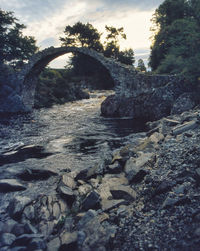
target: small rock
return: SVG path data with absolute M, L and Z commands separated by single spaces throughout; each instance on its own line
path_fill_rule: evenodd
M 156 132 L 150 136 L 151 143 L 152 142 L 156 144 L 160 143 L 162 140 L 163 142 L 164 136 L 162 133 Z
M 9 233 L 11 233 L 13 228 L 17 223 L 17 222 L 12 219 L 10 219 L 4 223 L 2 221 L 2 228 L 0 225 L 0 230 L 1 228 L 0 232 L 2 230 L 2 232 Z
M 108 166 L 108 172 L 112 174 L 119 173 L 123 172 L 122 171 L 122 167 L 118 161 L 115 161 L 113 164 Z
M 180 124 L 180 122 L 176 120 L 165 118 L 163 119 L 164 123 L 165 123 L 169 126 L 175 126 L 179 124 Z
M 114 199 L 122 199 L 126 200 L 131 201 L 136 199 L 136 193 L 133 189 L 128 186 L 118 185 L 120 186 L 116 185 L 115 187 L 111 187 L 110 190 L 111 193 Z
M 102 210 L 106 212 L 111 210 L 115 208 L 120 206 L 121 205 L 127 205 L 127 201 L 123 200 L 103 200 L 101 201 L 102 209 Z
M 141 153 L 141 154 L 138 158 L 134 158 L 132 157 L 126 162 L 125 166 L 125 170 L 126 176 L 130 183 L 135 182 L 133 183 L 141 182 L 145 176 L 146 176 L 147 172 L 144 168 L 144 167 L 148 167 L 152 165 L 155 161 L 155 154 L 153 153 Z
M 63 176 L 62 174 L 62 179 L 61 180 L 64 185 L 72 189 L 75 189 L 76 187 L 76 183 L 73 178 L 66 174 L 64 174 Z
M 195 174 L 196 178 L 196 179 L 199 183 L 200 181 L 200 168 L 198 168 L 195 170 L 196 176 Z
M 174 184 L 174 182 L 165 180 L 163 181 L 162 181 L 156 189 L 155 191 L 155 195 L 157 195 L 167 192 L 171 189 Z
M 75 181 L 80 180 L 87 180 L 87 177 L 88 169 L 82 169 L 84 170 L 80 170 L 79 173 L 78 172 L 75 178 Z
M 20 218 L 23 211 L 26 206 L 32 201 L 31 198 L 27 197 L 17 196 L 9 203 L 8 209 L 10 216 L 14 219 L 18 219 Z
M 37 234 L 38 230 L 37 232 L 37 229 L 28 222 L 27 222 L 24 227 L 26 233 L 31 234 Z
M 13 246 L 26 246 L 34 239 L 42 238 L 43 236 L 39 234 L 24 234 L 20 236 L 16 238 L 17 239 L 13 242 Z
M 15 247 L 9 250 L 10 251 L 27 251 L 27 247 L 19 246 L 21 247 Z
M 178 199 L 177 198 L 173 198 L 167 197 L 162 206 L 162 209 L 168 208 L 175 205 L 178 201 Z
M 47 243 L 47 251 L 52 251 L 59 250 L 61 243 L 60 239 L 58 238 L 60 237 L 57 237 L 53 239 Z
M 188 197 L 182 196 L 174 198 L 167 197 L 162 206 L 162 209 L 169 208 L 173 206 L 185 205 L 186 204 L 190 203 L 191 200 Z
M 67 202 L 72 203 L 73 203 L 74 199 L 75 201 L 75 197 L 74 193 L 71 188 L 67 187 L 68 186 L 60 185 L 58 189 L 61 194 L 63 197 L 64 198 L 65 198 Z
M 46 245 L 45 241 L 39 238 L 36 238 L 32 239 L 29 243 L 27 247 L 27 249 L 31 251 L 38 250 L 45 250 L 46 246 Z
M 196 121 L 191 121 L 186 123 L 185 123 L 182 125 L 180 125 L 172 129 L 172 134 L 176 136 L 177 135 L 181 134 L 186 131 L 191 130 L 196 128 L 198 124 L 197 123 Z
M 99 209 L 100 207 L 100 195 L 94 191 L 92 191 L 84 200 L 82 203 L 82 209 L 84 210 L 95 209 Z
M 54 215 L 55 219 L 58 219 L 60 216 L 60 208 L 58 203 L 56 201 L 53 205 L 53 217 Z
M 106 213 L 101 213 L 103 214 L 98 215 L 98 219 L 100 223 L 104 221 L 109 219 L 110 218 L 108 214 Z
M 74 249 L 76 246 L 77 236 L 77 232 L 71 232 L 73 233 L 68 232 L 64 232 L 66 233 L 61 234 L 60 239 L 61 237 L 62 248 L 66 248 L 64 249 L 68 250 L 68 248 L 72 248 L 74 245 Z
M 9 246 L 15 241 L 16 237 L 14 234 L 8 233 L 4 233 L 0 235 L 0 247 L 7 246 Z
M 97 212 L 91 209 L 87 211 L 84 215 L 79 221 L 77 225 L 77 228 L 78 230 L 83 229 L 86 224 L 92 219 L 97 216 Z
M 48 179 L 52 176 L 58 175 L 57 174 L 57 173 L 51 170 L 47 170 L 43 169 L 42 170 L 38 169 L 32 169 L 28 168 L 26 169 L 22 172 L 22 173 L 18 175 L 19 178 L 25 181 L 38 180 L 44 180 Z
M 35 210 L 33 206 L 31 205 L 30 205 L 26 207 L 25 208 L 23 212 L 23 215 L 26 216 L 27 219 L 30 220 L 30 221 L 35 219 Z
M 10 192 L 19 191 L 26 190 L 26 186 L 25 186 L 18 181 L 14 179 L 1 179 L 0 182 L 0 192 L 5 192 L 3 193 Z
M 25 233 L 24 225 L 22 224 L 17 224 L 13 227 L 12 232 L 13 234 L 17 236 L 21 235 Z
M 80 196 L 84 196 L 88 194 L 90 191 L 91 193 L 92 188 L 91 185 L 87 184 L 84 184 L 80 186 L 79 185 L 78 192 Z
M 90 178 L 90 183 L 93 188 L 97 189 L 99 185 L 99 179 L 96 179 L 92 178 L 91 180 Z
M 194 233 L 194 234 L 196 237 L 200 237 L 200 228 L 197 228 Z

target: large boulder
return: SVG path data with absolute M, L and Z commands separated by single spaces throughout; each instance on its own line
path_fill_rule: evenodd
M 198 98 L 196 94 L 194 93 L 182 93 L 184 94 L 180 95 L 173 105 L 171 112 L 171 114 L 180 114 L 193 108 L 194 108 L 198 101 Z
M 170 115 L 172 108 L 175 112 L 175 107 L 173 107 L 175 102 L 184 93 L 183 99 L 184 97 L 188 100 L 190 96 L 186 93 L 189 91 L 189 87 L 187 85 L 184 80 L 177 80 L 177 83 L 171 82 L 164 86 L 149 90 L 150 91 L 139 95 L 135 97 L 129 97 L 113 95 L 108 97 L 101 105 L 101 114 L 106 117 L 131 117 L 134 119 L 140 119 L 148 121 L 157 120 L 161 119 L 162 117 Z M 186 106 L 183 110 L 193 107 L 194 103 L 188 101 Z

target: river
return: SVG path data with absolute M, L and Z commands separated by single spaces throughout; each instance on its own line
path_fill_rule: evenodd
M 9 119 L 1 116 L 0 123 L 0 178 L 7 179 L 19 177 L 20 173 L 29 168 L 37 169 L 47 169 L 57 173 L 64 172 L 62 171 L 81 169 L 92 166 L 99 162 L 108 154 L 115 149 L 127 144 L 129 134 L 144 131 L 145 128 L 128 118 L 120 119 L 114 119 L 104 118 L 100 116 L 100 105 L 107 95 L 112 92 L 108 91 L 106 92 L 97 92 L 91 93 L 91 99 L 67 103 L 63 105 L 55 105 L 50 108 L 46 108 L 35 110 L 30 114 L 26 115 L 15 115 Z M 44 194 L 56 188 L 53 186 L 54 180 L 50 180 L 46 181 L 29 181 L 26 191 L 15 193 L 29 193 L 29 195 L 43 192 Z M 1 204 L 1 213 L 5 208 L 13 193 L 7 193 L 2 196 Z

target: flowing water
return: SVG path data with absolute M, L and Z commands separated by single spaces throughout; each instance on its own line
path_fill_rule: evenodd
M 33 111 L 33 113 L 28 115 L 17 115 L 9 119 L 5 118 L 0 118 L 0 179 L 5 178 L 16 178 L 24 170 L 29 168 L 42 169 L 47 169 L 59 173 L 63 171 L 81 169 L 92 166 L 100 161 L 107 154 L 113 150 L 126 144 L 128 135 L 132 133 L 144 131 L 144 127 L 128 118 L 120 119 L 111 119 L 100 117 L 100 104 L 105 99 L 105 95 L 111 94 L 108 92 L 96 92 L 92 94 L 90 99 L 73 102 Z M 22 193 L 29 193 L 49 192 L 54 189 L 53 180 L 48 181 L 28 182 L 28 189 Z M 4 196 L 4 200 L 9 200 L 9 193 Z

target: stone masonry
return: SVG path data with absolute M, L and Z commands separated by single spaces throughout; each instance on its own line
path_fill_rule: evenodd
M 21 100 L 21 105 L 17 111 L 17 112 L 21 112 L 30 111 L 33 107 L 35 90 L 39 74 L 51 61 L 58 57 L 67 53 L 79 53 L 87 55 L 95 59 L 99 62 L 106 68 L 113 80 L 115 84 L 115 91 L 117 96 L 126 98 L 139 96 L 137 95 L 150 92 L 155 88 L 163 86 L 170 82 L 176 81 L 176 76 L 162 76 L 154 75 L 156 76 L 146 75 L 135 70 L 134 66 L 130 66 L 122 64 L 118 62 L 113 58 L 106 58 L 104 55 L 93 50 L 85 47 L 80 48 L 76 47 L 60 47 L 58 48 L 50 47 L 37 53 L 31 57 L 29 61 L 25 66 L 19 73 L 15 74 L 17 77 L 18 92 L 18 100 Z M 16 104 L 13 110 L 13 107 L 9 106 L 10 100 L 6 104 L 6 97 L 4 97 L 2 108 L 2 110 L 0 106 L 0 112 L 16 112 Z M 3 109 L 4 106 L 7 109 Z

